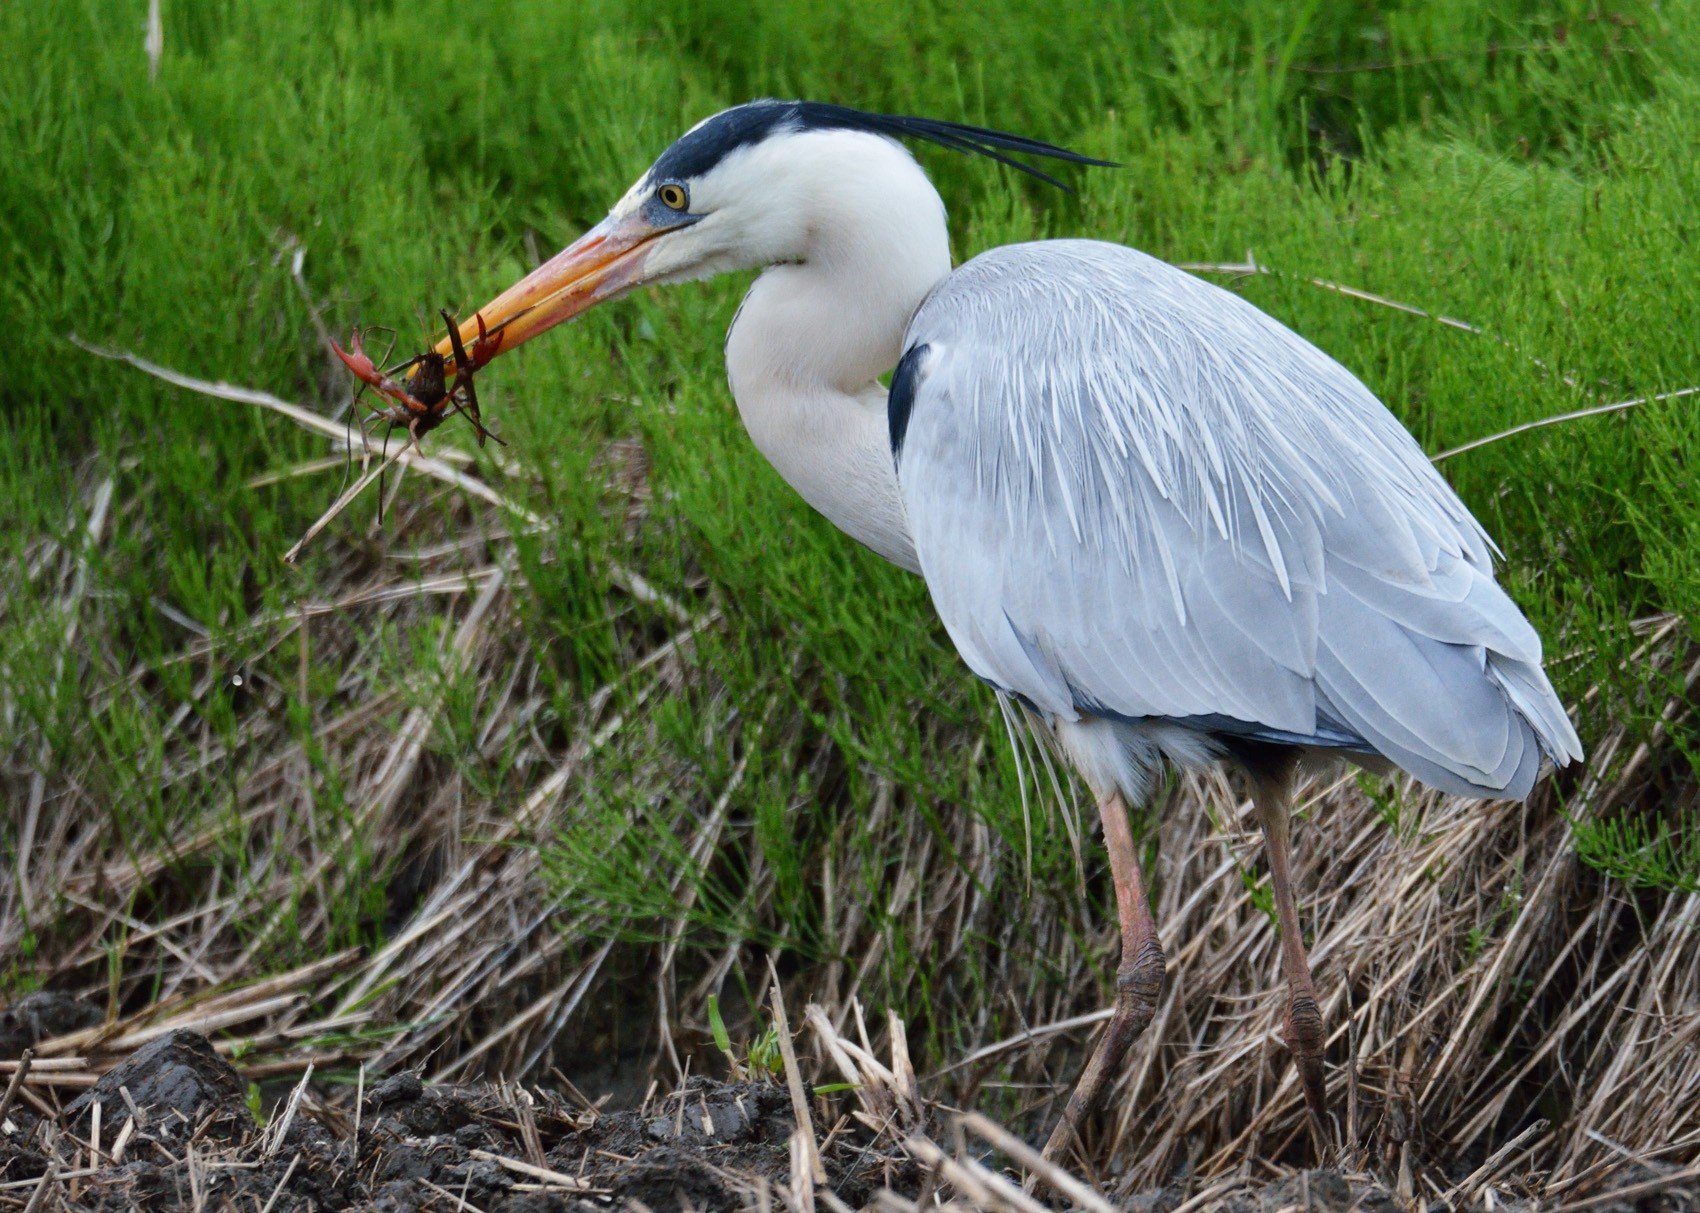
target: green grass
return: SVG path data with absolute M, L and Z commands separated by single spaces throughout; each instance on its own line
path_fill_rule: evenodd
M 1433 451 L 1561 410 L 1700 383 L 1700 276 L 1693 272 L 1700 176 L 1700 6 L 1460 3 L 1383 8 L 1337 0 L 1273 7 L 1187 0 L 1116 16 L 1021 0 L 981 6 L 530 2 L 494 5 L 167 2 L 165 57 L 150 83 L 136 3 L 0 6 L 0 259 L 15 364 L 0 383 L 0 569 L 0 795 L 23 805 L 40 771 L 47 801 L 132 856 L 212 828 L 218 843 L 172 869 L 180 884 L 241 887 L 258 855 L 245 781 L 289 743 L 300 797 L 283 810 L 309 840 L 287 904 L 242 905 L 227 930 L 263 969 L 298 963 L 333 945 L 380 942 L 415 902 L 422 857 L 385 849 L 358 779 L 410 707 L 428 707 L 427 775 L 402 803 L 423 806 L 444 783 L 493 812 L 518 803 L 578 740 L 588 698 L 604 685 L 644 726 L 619 732 L 578 774 L 546 867 L 574 928 L 664 943 L 680 928 L 693 973 L 742 940 L 818 965 L 846 958 L 846 906 L 868 906 L 852 935 L 883 940 L 870 990 L 936 1031 L 936 1055 L 973 1036 L 994 969 L 958 968 L 947 992 L 930 975 L 964 947 L 1044 986 L 1051 957 L 1010 957 L 999 924 L 970 922 L 960 938 L 888 909 L 905 857 L 946 855 L 971 887 L 1035 916 L 1072 920 L 1079 859 L 1062 819 L 1023 794 L 995 707 L 951 653 L 919 583 L 852 545 L 800 504 L 745 440 L 726 392 L 720 348 L 744 281 L 657 292 L 597 313 L 488 371 L 481 394 L 519 469 L 501 488 L 550 524 L 513 542 L 515 572 L 501 643 L 466 669 L 444 658 L 463 602 L 338 611 L 315 624 L 311 645 L 271 618 L 375 575 L 408 578 L 394 553 L 462 532 L 464 510 L 410 482 L 384 529 L 357 506 L 292 568 L 279 559 L 335 493 L 336 472 L 249 488 L 252 477 L 324 454 L 323 444 L 275 416 L 174 390 L 70 346 L 70 332 L 182 369 L 328 407 L 344 398 L 289 269 L 295 252 L 332 329 L 388 321 L 414 346 L 427 307 L 476 304 L 583 229 L 688 122 L 754 95 L 798 95 L 1005 126 L 1123 162 L 1121 170 L 1072 173 L 1076 197 L 937 150 L 922 153 L 950 208 L 958 257 L 1007 241 L 1068 233 L 1126 241 L 1176 261 L 1257 261 L 1281 271 L 1238 288 L 1358 372 Z M 1634 620 L 1665 613 L 1700 621 L 1700 406 L 1690 400 L 1544 430 L 1460 456 L 1444 469 L 1506 551 L 1505 579 L 1543 633 L 1566 701 L 1598 688 L 1580 723 L 1585 742 L 1616 726 L 1647 738 L 1685 671 L 1635 660 Z M 1676 801 L 1664 834 L 1596 828 L 1583 855 L 1603 873 L 1639 886 L 1692 887 L 1693 815 Z M 609 588 L 610 555 L 720 622 L 700 632 L 682 677 L 638 681 L 625 673 L 678 625 Z M 112 521 L 87 556 L 76 640 L 67 654 L 65 553 L 77 554 L 95 484 L 113 481 Z M 10 946 L 11 983 L 31 983 L 33 948 L 74 935 L 50 894 Z M 1308 286 L 1308 277 L 1346 283 L 1484 326 L 1503 343 Z M 639 446 L 648 490 L 638 516 L 609 459 Z M 183 908 L 165 881 L 136 890 L 128 911 L 142 920 Z M 1665 734 L 1680 755 L 1672 786 L 1692 786 L 1692 725 Z M 511 678 L 524 723 L 483 735 Z M 705 815 L 724 796 L 727 831 L 693 856 Z M 381 708 L 351 736 L 324 726 L 366 701 Z M 474 530 L 520 525 L 480 505 Z M 15 863 L 18 816 L 8 814 L 0 845 Z M 313 875 L 313 860 L 334 851 L 338 880 Z

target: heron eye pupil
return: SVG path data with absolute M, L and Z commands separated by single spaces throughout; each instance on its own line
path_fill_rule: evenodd
M 687 196 L 684 188 L 676 184 L 666 184 L 659 189 L 659 196 L 664 205 L 674 210 L 683 211 L 687 205 Z

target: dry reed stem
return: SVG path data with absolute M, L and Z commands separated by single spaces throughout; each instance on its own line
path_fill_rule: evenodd
M 543 1181 L 549 1185 L 570 1191 L 583 1192 L 593 1191 L 592 1187 L 582 1180 L 547 1167 L 537 1165 L 479 1149 L 468 1151 L 473 1157 L 496 1164 L 509 1171 Z
M 1589 390 L 1570 372 L 1554 370 L 1548 363 L 1514 343 L 1474 324 L 1359 288 L 1323 279 L 1294 274 L 1261 265 L 1249 250 L 1243 263 L 1178 262 L 1178 268 L 1198 273 L 1250 276 L 1259 275 L 1292 280 L 1358 300 L 1384 307 L 1491 340 L 1526 358 L 1537 367 L 1557 374 L 1565 384 L 1580 391 Z M 1612 403 L 1595 405 L 1529 421 L 1464 443 L 1430 456 L 1433 462 L 1438 463 L 1490 444 L 1537 429 L 1636 408 L 1646 404 L 1683 398 L 1700 394 L 1700 385 L 1640 396 Z
M 1464 443 L 1431 456 L 1432 462 L 1438 463 L 1464 453 L 1504 439 L 1537 429 L 1602 415 L 1629 410 L 1647 404 L 1684 398 L 1700 394 L 1700 385 L 1640 396 L 1612 403 L 1593 406 L 1532 420 Z
M 1263 276 L 1295 281 L 1327 291 L 1431 321 L 1440 325 L 1489 339 L 1526 358 L 1534 365 L 1546 371 L 1554 370 L 1548 363 L 1507 339 L 1470 322 L 1436 312 L 1358 287 L 1272 268 L 1259 263 L 1249 249 L 1243 263 L 1181 262 L 1176 267 L 1190 272 L 1239 276 Z M 1561 381 L 1578 390 L 1585 390 L 1577 378 L 1568 372 L 1557 371 Z
M 784 1002 L 782 987 L 770 956 L 768 961 L 772 1011 L 784 1065 L 784 1074 L 801 1143 L 802 1157 L 806 1167 L 805 1175 L 814 1187 L 826 1183 L 826 1173 L 820 1157 L 809 1105 L 792 1039 Z M 796 1185 L 799 1191 L 812 1190 L 803 1185 Z

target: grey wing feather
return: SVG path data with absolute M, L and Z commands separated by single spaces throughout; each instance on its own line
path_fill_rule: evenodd
M 1492 547 L 1480 527 L 1397 420 L 1341 365 L 1240 298 L 1129 248 L 1089 241 L 1052 241 L 993 250 L 957 269 L 921 306 L 909 327 L 898 477 L 923 573 L 950 636 L 976 674 L 1063 720 L 1087 714 L 1380 753 L 1432 785 L 1463 794 L 1525 796 L 1546 756 L 1561 765 L 1582 755 L 1579 741 L 1541 668 L 1540 639 L 1492 576 Z

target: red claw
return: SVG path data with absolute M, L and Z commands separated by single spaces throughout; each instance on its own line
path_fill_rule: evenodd
M 343 349 L 332 339 L 330 343 L 333 351 L 356 377 L 379 393 L 415 415 L 431 414 L 432 406 L 414 397 L 404 384 L 383 373 L 364 351 L 360 329 L 351 330 L 350 340 L 351 352 Z
M 353 352 L 348 352 L 338 345 L 334 339 L 330 339 L 331 348 L 354 375 L 369 385 L 377 387 L 383 378 L 368 356 L 364 353 L 360 330 L 356 328 L 351 331 L 350 342 Z
M 504 331 L 498 329 L 493 335 L 487 331 L 481 312 L 475 314 L 478 336 L 469 352 L 472 371 L 478 371 L 499 353 L 503 341 Z

